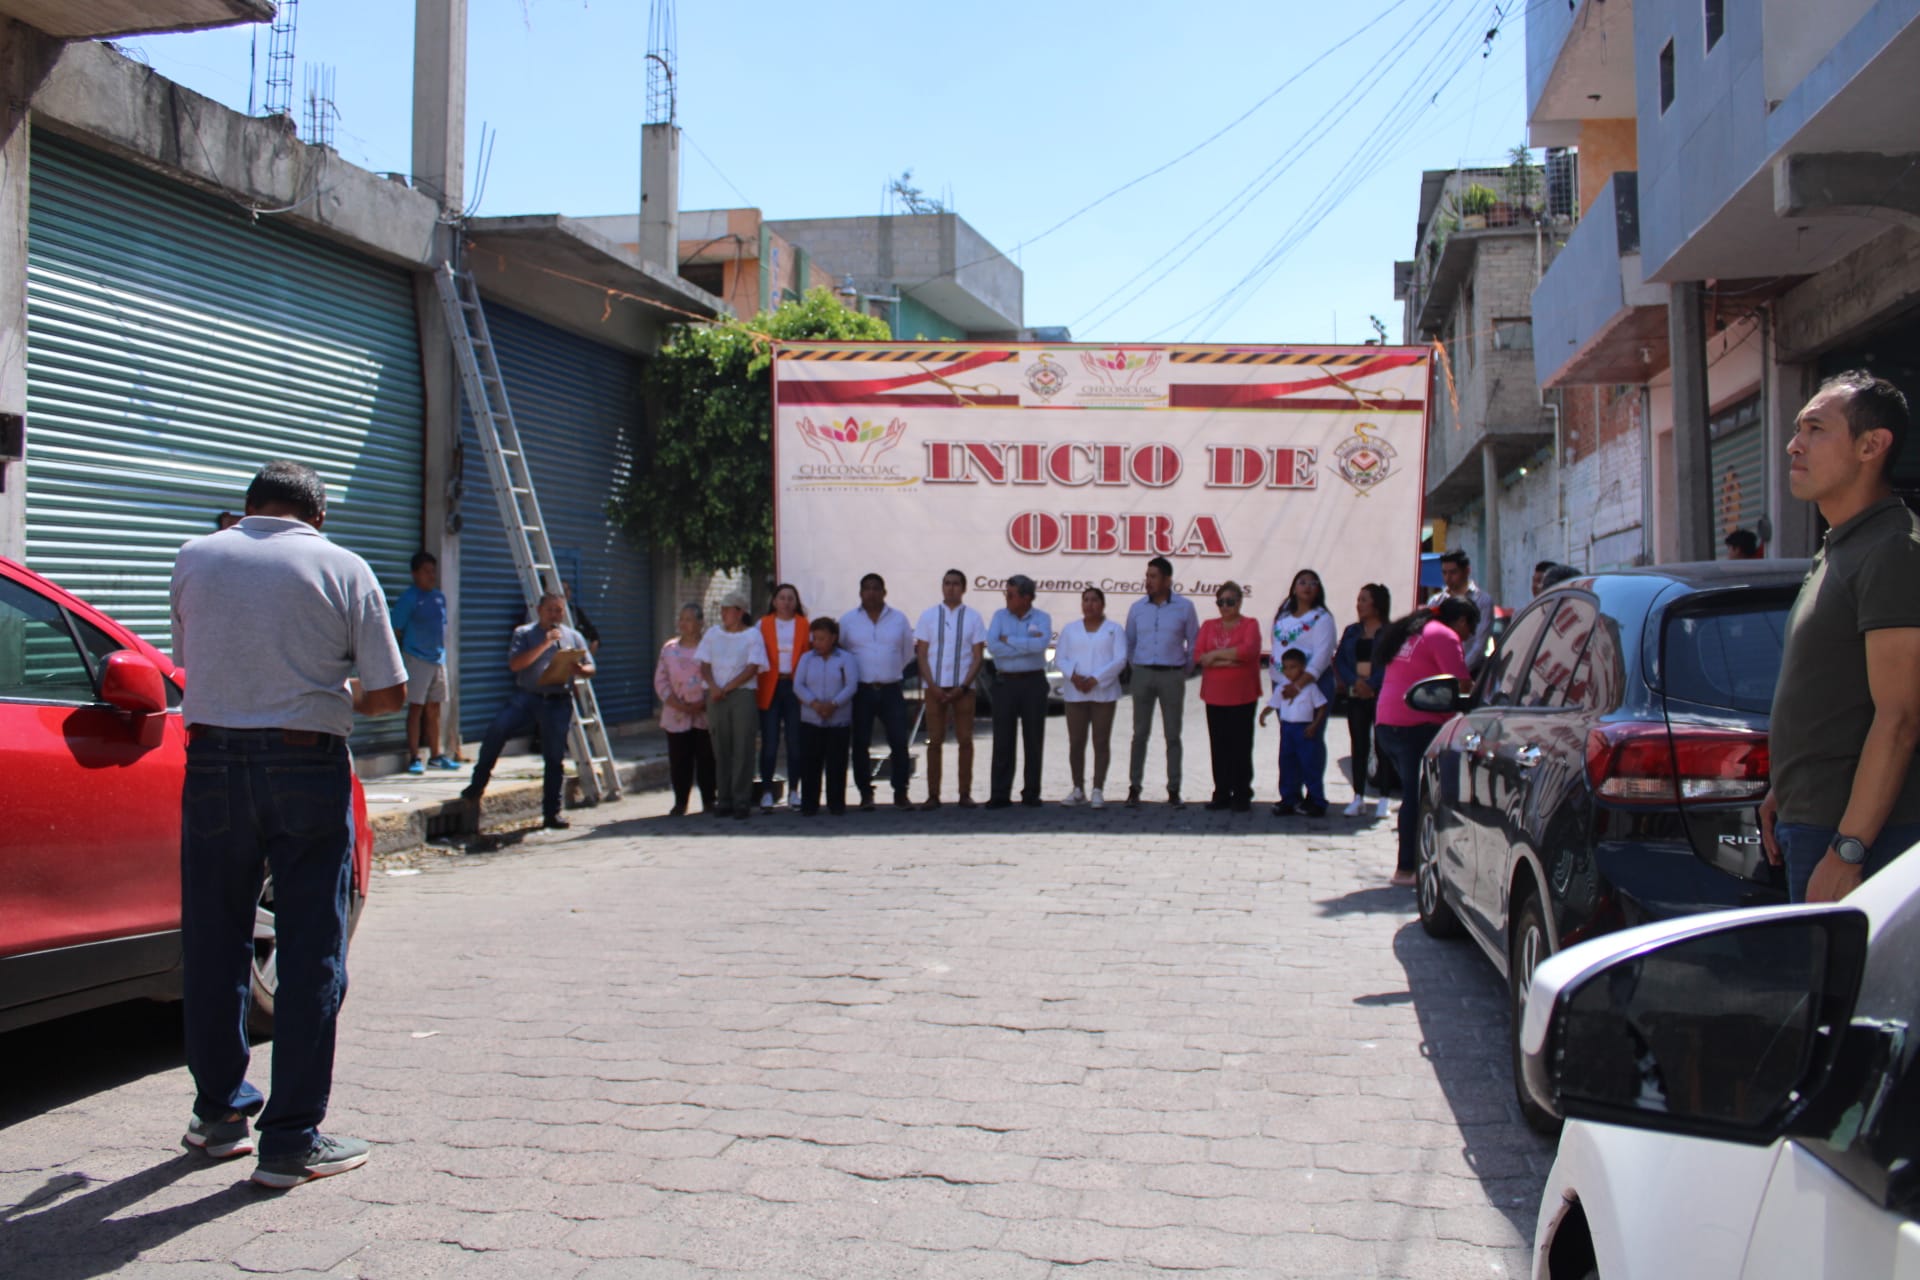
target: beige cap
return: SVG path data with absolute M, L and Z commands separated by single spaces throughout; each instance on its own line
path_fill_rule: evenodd
M 720 599 L 719 608 L 738 608 L 744 612 L 751 610 L 748 598 L 744 592 L 736 590 L 728 593 Z

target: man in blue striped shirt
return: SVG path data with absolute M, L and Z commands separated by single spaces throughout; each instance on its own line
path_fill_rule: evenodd
M 1053 632 L 1050 616 L 1033 606 L 1036 584 L 1026 575 L 1016 574 L 1007 579 L 1005 590 L 1006 607 L 996 612 L 987 629 L 986 648 L 996 665 L 992 712 L 993 732 L 990 809 L 1010 807 L 1016 752 L 1015 734 L 1018 727 L 1024 759 L 1022 804 L 1039 807 L 1048 691 L 1045 669 Z
M 1182 732 L 1186 687 L 1199 628 L 1198 612 L 1188 598 L 1173 591 L 1173 566 L 1164 556 L 1149 560 L 1145 576 L 1146 595 L 1130 607 L 1125 626 L 1130 664 L 1133 716 L 1128 807 L 1139 805 L 1155 705 L 1159 705 L 1165 748 L 1169 804 L 1179 807 L 1183 759 Z

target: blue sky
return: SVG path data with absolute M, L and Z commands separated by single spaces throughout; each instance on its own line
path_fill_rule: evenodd
M 1524 0 L 1352 0 L 1344 4 L 1225 0 L 1180 8 L 1139 4 L 984 0 L 942 11 L 850 0 L 812 6 L 739 1 L 678 6 L 683 208 L 755 205 L 776 219 L 881 213 L 888 179 L 906 169 L 1024 268 L 1028 324 L 1071 324 L 1076 338 L 1117 341 L 1360 341 L 1374 314 L 1400 339 L 1391 262 L 1412 255 L 1420 170 L 1500 160 L 1524 135 Z M 479 213 L 607 214 L 637 209 L 647 0 L 472 0 L 469 37 L 468 202 L 477 195 L 480 126 L 497 132 Z M 412 5 L 402 0 L 300 0 L 297 59 L 334 68 L 338 148 L 347 159 L 377 171 L 409 168 Z M 161 73 L 244 111 L 253 27 L 125 41 Z M 1057 229 L 1049 229 L 1107 192 L 1174 160 L 1265 101 L 1204 148 Z

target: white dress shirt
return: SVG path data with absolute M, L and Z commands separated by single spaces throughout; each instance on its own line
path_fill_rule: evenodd
M 840 644 L 854 656 L 860 683 L 892 683 L 902 680 L 904 670 L 916 660 L 912 625 L 904 614 L 891 606 L 884 606 L 877 622 L 860 606 L 841 616 Z
M 985 621 L 977 611 L 963 604 L 954 609 L 940 603 L 929 608 L 920 617 L 916 631 L 916 642 L 927 644 L 927 661 L 936 687 L 947 688 L 960 686 L 973 666 L 973 647 L 985 643 Z
M 1061 696 L 1068 702 L 1115 702 L 1120 696 L 1120 676 L 1127 662 L 1128 643 L 1125 629 L 1110 619 L 1104 619 L 1092 634 L 1087 631 L 1084 619 L 1077 619 L 1063 627 L 1057 641 L 1054 664 L 1064 677 Z M 1076 675 L 1093 677 L 1098 683 L 1092 691 L 1083 692 L 1071 682 Z

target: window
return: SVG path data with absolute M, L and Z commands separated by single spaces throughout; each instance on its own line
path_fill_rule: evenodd
M 1710 52 L 1724 34 L 1724 0 L 1704 0 L 1705 34 L 1705 47 Z
M 1673 103 L 1675 98 L 1675 78 L 1674 45 L 1671 38 L 1661 50 L 1659 56 L 1659 81 L 1660 110 L 1663 115 Z
M 1597 607 L 1587 599 L 1566 599 L 1544 635 L 1530 665 L 1520 702 L 1529 707 L 1554 708 L 1568 705 L 1567 693 L 1598 618 Z
M 1498 650 L 1483 673 L 1486 705 L 1510 705 L 1519 701 L 1519 693 L 1528 669 L 1527 663 L 1536 640 L 1545 629 L 1559 601 L 1549 601 L 1523 612 L 1504 633 Z
M 1680 613 L 1667 619 L 1663 635 L 1663 684 L 1666 697 L 1718 708 L 1761 714 L 1769 712 L 1780 671 L 1790 601 L 1762 599 L 1740 606 L 1731 606 L 1711 612 Z
M 0 699 L 79 704 L 92 704 L 96 699 L 91 663 L 75 643 L 64 613 L 56 604 L 9 580 L 0 579 Z
M 1533 329 L 1531 318 L 1496 318 L 1493 322 L 1493 345 L 1495 350 L 1512 351 L 1531 351 L 1533 347 Z
M 1593 710 L 1607 711 L 1618 707 L 1624 692 L 1624 673 L 1616 640 L 1616 628 L 1611 625 L 1597 625 L 1591 630 L 1588 642 L 1571 679 L 1561 696 L 1561 705 Z

